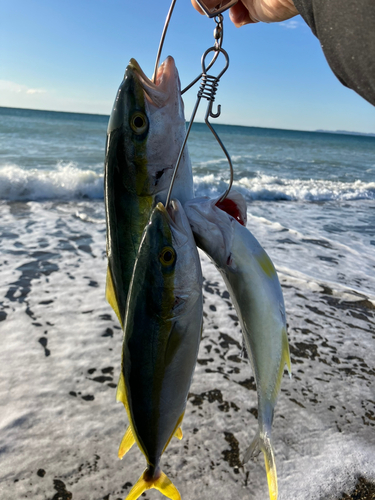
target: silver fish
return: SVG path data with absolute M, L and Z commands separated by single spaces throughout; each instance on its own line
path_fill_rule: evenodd
M 223 277 L 240 320 L 246 347 L 252 366 L 256 382 L 258 399 L 258 432 L 244 456 L 244 462 L 261 450 L 264 455 L 270 498 L 276 500 L 278 495 L 276 467 L 271 440 L 271 434 L 274 409 L 279 391 L 285 364 L 291 369 L 284 302 L 281 288 L 276 271 L 269 257 L 254 236 L 238 220 L 246 221 L 246 205 L 240 194 L 232 191 L 222 206 L 225 211 L 226 205 L 231 208 L 232 216 L 217 206 L 217 201 L 205 198 L 195 199 L 186 203 L 184 207 L 193 231 L 198 246 L 203 249 L 216 265 Z M 237 207 L 238 218 L 233 216 L 233 207 Z
M 142 234 L 151 212 L 158 201 L 165 202 L 175 164 L 185 136 L 185 120 L 178 73 L 173 58 L 169 57 L 158 69 L 156 84 L 149 80 L 135 60 L 131 59 L 117 94 L 108 126 L 105 166 L 105 200 L 107 231 L 107 246 L 108 264 L 106 297 L 124 326 L 127 295 L 135 261 Z M 183 202 L 193 197 L 193 183 L 190 159 L 186 149 L 182 157 L 172 195 Z
M 136 500 L 146 489 L 155 488 L 173 500 L 179 500 L 180 496 L 177 489 L 160 469 L 160 459 L 174 434 L 178 434 L 185 410 L 188 393 L 196 362 L 201 334 L 203 309 L 202 294 L 202 275 L 199 257 L 189 223 L 180 202 L 175 200 L 167 211 L 161 203 L 156 206 L 144 231 L 136 260 L 128 297 L 124 333 L 122 367 L 117 396 L 117 401 L 122 401 L 127 411 L 130 425 L 121 444 L 119 453 L 122 457 L 135 441 L 145 456 L 148 467 L 128 495 L 127 500 Z

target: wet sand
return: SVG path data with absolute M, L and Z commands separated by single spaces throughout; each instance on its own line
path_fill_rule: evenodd
M 26 208 L 18 207 L 16 215 L 10 214 L 10 221 L 18 221 L 2 240 L 0 299 L 0 327 L 2 343 L 0 364 L 3 368 L 0 380 L 0 497 L 5 499 L 62 500 L 122 500 L 143 471 L 146 460 L 135 446 L 121 462 L 117 457 L 117 449 L 127 425 L 125 410 L 114 402 L 120 366 L 122 333 L 114 314 L 104 299 L 106 262 L 104 226 L 84 223 L 74 215 L 54 214 L 22 223 Z M 293 372 L 292 380 L 285 374 L 275 414 L 273 436 L 279 482 L 279 500 L 312 500 L 375 499 L 375 355 L 373 345 L 375 338 L 375 306 L 366 296 L 334 289 L 323 283 L 308 283 L 280 274 L 287 312 Z M 162 459 L 162 468 L 178 488 L 183 500 L 218 499 L 264 500 L 268 495 L 263 459 L 243 465 L 242 458 L 257 429 L 257 403 L 255 381 L 243 349 L 239 320 L 218 272 L 202 254 L 204 281 L 204 327 L 197 365 L 187 404 L 183 427 L 184 438 L 181 442 L 173 439 Z M 159 492 L 149 491 L 142 498 L 146 500 L 161 498 Z

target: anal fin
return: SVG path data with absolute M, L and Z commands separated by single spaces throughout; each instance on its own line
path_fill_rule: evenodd
M 112 275 L 109 265 L 108 265 L 107 269 L 106 286 L 106 299 L 116 314 L 119 320 L 120 324 L 123 330 L 123 324 L 117 301 L 113 282 Z
M 132 431 L 131 426 L 129 425 L 125 433 L 120 445 L 118 453 L 118 456 L 121 460 L 125 455 L 131 448 L 134 444 L 135 442 L 135 438 Z

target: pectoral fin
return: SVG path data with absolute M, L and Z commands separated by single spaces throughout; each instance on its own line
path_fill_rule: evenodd
M 117 316 L 119 320 L 121 326 L 123 329 L 123 325 L 116 297 L 111 271 L 109 266 L 107 267 L 106 288 L 106 299 L 113 309 Z

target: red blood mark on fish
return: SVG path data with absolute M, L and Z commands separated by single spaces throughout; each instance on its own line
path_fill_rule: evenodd
M 245 226 L 245 222 L 241 214 L 237 204 L 233 201 L 233 200 L 226 198 L 222 201 L 216 202 L 216 206 L 220 209 L 227 213 L 237 220 L 241 225 Z

